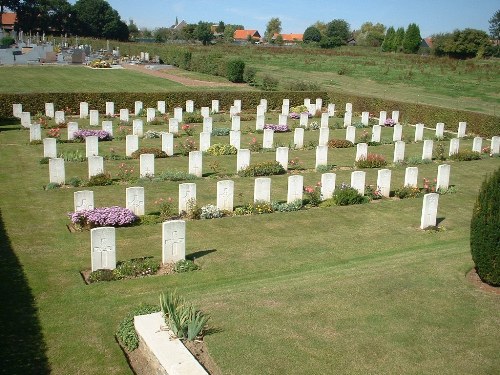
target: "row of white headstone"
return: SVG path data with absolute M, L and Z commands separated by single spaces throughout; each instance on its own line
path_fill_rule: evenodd
M 114 227 L 99 227 L 91 229 L 90 233 L 91 237 L 91 270 L 107 269 L 112 270 L 116 268 L 116 235 Z M 173 220 L 162 223 L 162 264 L 173 263 L 185 259 L 186 247 L 186 226 L 185 221 L 179 220 Z
M 230 180 L 217 181 L 217 192 L 216 205 L 219 210 L 234 211 L 234 196 L 235 192 L 234 181 Z M 145 187 L 128 187 L 126 191 L 126 207 L 139 216 L 145 215 Z M 180 183 L 178 187 L 178 213 L 187 212 L 190 202 L 197 202 L 196 183 Z M 254 202 L 271 202 L 271 177 L 259 177 L 254 180 Z M 303 200 L 303 175 L 293 175 L 288 177 L 287 203 L 291 203 L 297 200 Z M 74 192 L 74 206 L 75 212 L 94 208 L 94 192 L 89 190 Z M 330 199 L 336 190 L 336 173 L 323 173 L 321 177 L 321 200 Z M 390 197 L 392 172 L 388 169 L 378 169 L 376 185 L 382 196 Z M 366 177 L 366 171 L 353 171 L 351 175 L 350 186 L 357 190 L 361 195 L 365 195 Z M 451 169 L 448 164 L 438 166 L 436 189 L 448 189 Z M 407 167 L 403 186 L 418 187 L 418 167 Z

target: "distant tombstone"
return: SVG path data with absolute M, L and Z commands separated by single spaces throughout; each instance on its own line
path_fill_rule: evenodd
M 437 224 L 437 214 L 439 198 L 439 194 L 437 193 L 424 194 L 420 228 L 421 229 L 425 229 L 429 227 L 435 227 Z
M 308 108 L 308 112 L 314 116 L 316 113 L 316 105 L 312 103 L 311 103 Z
M 233 212 L 234 188 L 234 181 L 230 180 L 217 181 L 217 209 L 222 210 Z
M 143 104 L 142 101 L 135 101 L 134 106 L 134 115 L 137 116 L 138 116 L 140 112 L 141 112 L 143 108 Z
M 190 203 L 196 203 L 196 183 L 183 183 L 178 185 L 179 189 L 179 205 L 178 209 L 180 214 L 184 212 L 188 212 Z
M 345 112 L 351 112 L 352 114 L 352 110 L 353 108 L 352 103 L 346 103 L 345 108 Z
M 114 102 L 106 102 L 105 107 L 105 112 L 106 116 L 114 116 L 115 111 L 114 108 Z
M 98 110 L 90 110 L 90 126 L 98 126 L 99 124 L 99 114 Z
M 493 136 L 491 140 L 491 143 L 490 152 L 492 155 L 500 153 L 500 136 Z
M 149 52 L 145 52 L 144 55 L 144 60 L 147 62 L 151 61 L 150 60 L 150 56 Z
M 85 138 L 86 150 L 86 157 L 93 156 L 98 156 L 98 136 L 88 136 Z
M 315 168 L 316 170 L 321 166 L 326 166 L 328 162 L 327 163 L 328 157 L 328 146 L 318 146 L 317 145 L 316 150 Z
M 80 118 L 84 119 L 88 117 L 89 115 L 89 106 L 87 102 L 80 102 Z
M 392 111 L 392 115 L 391 116 L 392 120 L 396 123 L 399 123 L 399 111 Z
M 78 123 L 76 122 L 69 122 L 67 126 L 67 138 L 68 140 L 72 140 L 74 139 L 74 135 L 78 130 Z
M 321 199 L 324 200 L 332 198 L 333 194 L 335 190 L 336 178 L 336 174 L 334 173 L 323 173 L 321 176 Z
M 475 137 L 473 140 L 473 142 L 472 151 L 480 153 L 482 152 L 482 138 L 480 137 Z
M 93 191 L 85 190 L 87 191 L 80 191 L 74 192 L 74 211 L 77 212 L 85 210 L 89 210 L 94 209 L 94 195 Z
M 316 111 L 320 111 L 322 110 L 323 102 L 322 98 L 316 98 L 315 104 L 316 106 Z
M 57 140 L 54 138 L 44 138 L 43 141 L 43 156 L 45 157 L 52 158 L 56 158 L 57 156 Z
M 347 126 L 346 131 L 346 139 L 354 144 L 355 142 L 355 135 L 356 137 L 355 131 L 356 133 L 356 128 L 353 126 Z
M 420 123 L 415 125 L 415 131 L 414 140 L 415 142 L 419 142 L 423 140 L 424 124 Z
M 31 124 L 31 116 L 30 112 L 22 112 L 20 117 L 21 123 L 21 125 L 25 128 L 29 128 Z
M 83 64 L 85 59 L 85 55 L 83 51 L 84 50 L 76 49 L 71 56 L 71 63 L 76 64 Z
M 311 99 L 309 98 L 305 98 L 303 102 L 303 105 L 309 108 L 309 107 L 311 103 Z
M 282 105 L 289 106 L 290 106 L 290 100 L 288 98 L 284 98 L 282 101 Z
M 192 100 L 187 100 L 186 103 L 186 112 L 189 113 L 193 113 L 194 111 L 194 101 Z
M 366 172 L 362 171 L 355 171 L 351 173 L 351 184 L 350 182 L 351 187 L 357 190 L 360 195 L 364 195 L 365 191 L 365 186 Z
M 164 264 L 177 262 L 185 259 L 186 247 L 186 225 L 185 221 L 179 220 L 173 220 L 162 223 L 162 263 Z
M 45 103 L 45 116 L 52 118 L 54 118 L 55 114 L 54 103 Z
M 156 109 L 154 108 L 147 108 L 146 113 L 146 121 L 149 123 L 155 120 L 156 114 Z
M 108 133 L 112 136 L 113 136 L 113 125 L 112 121 L 103 121 L 102 124 L 102 130 L 107 132 Z
M 178 122 L 182 122 L 183 120 L 183 109 L 180 107 L 175 107 L 174 110 L 174 118 L 177 119 Z
M 284 117 L 288 117 L 289 113 L 289 109 L 290 109 L 289 105 L 282 105 L 281 115 L 286 116 Z
M 461 138 L 465 137 L 466 133 L 466 127 L 467 123 L 465 122 L 459 122 L 457 138 Z
M 219 100 L 212 100 L 211 103 L 211 112 L 214 113 L 218 113 L 219 111 Z
M 449 183 L 451 168 L 451 166 L 447 164 L 443 164 L 438 166 L 438 171 L 436 183 L 436 189 L 448 189 L 449 187 Z
M 328 144 L 329 138 L 329 128 L 327 127 L 321 127 L 319 131 L 319 136 L 318 145 L 321 146 L 325 146 Z
M 55 123 L 59 125 L 65 122 L 65 115 L 64 111 L 55 111 L 54 116 L 53 116 L 55 119 Z
M 358 161 L 363 159 L 366 160 L 368 153 L 368 145 L 365 143 L 358 143 L 356 152 L 355 161 Z
M 237 172 L 248 167 L 250 164 L 250 156 L 251 154 L 249 149 L 238 149 L 237 152 Z
M 452 138 L 451 140 L 450 138 L 449 155 L 450 156 L 451 156 L 459 152 L 459 143 L 460 139 L 458 138 Z
M 274 132 L 272 129 L 264 129 L 263 136 L 263 146 L 261 146 L 265 149 L 271 149 L 273 148 L 273 144 Z
M 333 103 L 329 103 L 327 109 L 329 117 L 334 117 L 335 115 L 335 104 Z
M 398 124 L 395 124 L 393 128 L 393 142 L 401 141 L 402 139 L 402 125 Z
M 344 121 L 343 123 L 344 127 L 347 127 L 352 125 L 352 112 L 345 112 L 344 115 Z
M 405 142 L 403 141 L 396 141 L 394 145 L 394 153 L 393 162 L 396 163 L 404 161 L 405 153 Z
M 144 187 L 130 187 L 126 189 L 126 208 L 132 211 L 135 215 L 139 216 L 143 216 L 145 213 L 145 192 Z
M 379 118 L 379 125 L 384 125 L 387 118 L 387 114 L 386 111 L 380 111 Z
M 321 114 L 320 127 L 323 128 L 328 128 L 329 126 L 329 114 L 326 112 L 325 112 Z
M 239 109 L 238 107 L 233 105 L 233 106 L 230 107 L 230 117 L 232 118 L 234 116 L 238 115 L 240 113 L 238 109 Z
M 410 187 L 417 188 L 418 186 L 418 174 L 419 172 L 418 167 L 407 167 L 405 171 L 405 175 L 404 184 L 405 187 Z
M 30 130 L 30 142 L 36 141 L 40 141 L 42 139 L 41 136 L 41 128 L 40 124 L 33 124 L 29 126 Z
M 112 270 L 116 268 L 116 250 L 115 227 L 100 227 L 91 229 L 91 270 L 94 271 L 101 269 L 107 269 Z
M 275 160 L 281 164 L 285 170 L 286 172 L 288 169 L 288 154 L 289 150 L 288 147 L 277 147 L 276 150 Z
M 391 181 L 391 170 L 389 169 L 380 169 L 379 171 L 378 169 L 377 184 L 377 189 L 380 190 L 381 195 L 385 197 L 389 197 L 390 195 Z
M 381 126 L 379 125 L 374 125 L 372 128 L 372 132 L 371 141 L 380 143 L 381 141 Z
M 231 118 L 231 130 L 236 131 L 240 131 L 241 124 L 240 117 L 236 115 Z
M 230 137 L 230 145 L 234 146 L 237 150 L 238 149 L 241 147 L 241 132 L 238 130 L 231 130 L 229 135 Z
M 286 126 L 287 124 L 288 116 L 283 114 L 280 114 L 279 117 L 278 124 L 280 125 L 284 125 Z
M 140 178 L 149 178 L 154 176 L 155 172 L 155 159 L 154 154 L 141 154 L 140 157 Z
M 104 173 L 104 161 L 102 156 L 90 156 L 87 158 L 88 166 L 88 174 L 89 178 Z
M 301 113 L 300 115 L 299 126 L 307 128 L 308 126 L 308 113 Z
M 208 107 L 201 107 L 200 114 L 201 112 L 201 115 L 204 119 L 210 117 L 210 108 Z
M 127 135 L 126 138 L 126 156 L 131 157 L 133 152 L 137 151 L 139 147 L 139 140 L 137 135 Z
M 288 186 L 287 199 L 287 203 L 291 203 L 296 201 L 298 200 L 302 201 L 303 197 L 303 176 L 301 175 L 293 175 L 288 177 Z
M 438 123 L 436 124 L 435 137 L 439 139 L 440 139 L 444 137 L 444 123 Z
M 129 122 L 129 110 L 127 109 L 120 109 L 120 121 L 125 122 Z
M 294 147 L 297 149 L 302 149 L 304 145 L 304 128 L 297 127 L 294 131 Z
M 261 178 L 256 178 L 254 182 L 254 202 L 268 202 L 268 204 L 271 200 L 271 178 L 265 177 L 259 177 Z
M 52 183 L 63 185 L 65 182 L 65 162 L 63 158 L 50 158 L 49 161 L 49 182 Z
M 263 115 L 258 115 L 256 118 L 256 130 L 262 130 L 264 129 L 265 121 L 265 116 Z
M 19 118 L 21 117 L 22 109 L 22 104 L 16 103 L 15 103 L 11 106 L 13 106 L 13 116 L 17 118 Z
M 164 101 L 157 101 L 157 109 L 162 115 L 166 113 L 166 102 Z
M 432 160 L 433 152 L 433 140 L 424 140 L 423 148 L 422 153 L 422 160 Z
M 203 160 L 201 151 L 193 151 L 189 152 L 189 158 L 188 173 L 192 174 L 198 177 L 202 177 L 202 160 Z
M 211 142 L 211 133 L 209 132 L 201 132 L 199 136 L 200 140 L 200 151 L 205 152 L 210 148 Z
M 162 150 L 164 152 L 169 156 L 173 156 L 174 154 L 174 138 L 172 133 L 165 133 L 165 132 L 161 134 Z
M 212 117 L 204 117 L 203 120 L 203 132 L 205 132 L 212 133 L 213 127 L 213 121 Z
M 168 130 L 169 128 L 169 133 L 176 134 L 179 132 L 179 123 L 178 119 L 174 118 L 169 118 L 169 125 Z
M 143 120 L 141 119 L 134 119 L 133 122 L 132 129 L 132 133 L 133 135 L 137 135 L 140 138 L 142 138 L 144 133 L 143 130 Z
M 268 109 L 268 103 L 267 99 L 260 99 L 260 101 L 259 105 L 262 105 L 264 109 L 264 113 L 266 113 Z
M 368 126 L 369 122 L 369 112 L 362 112 L 361 122 L 364 126 Z

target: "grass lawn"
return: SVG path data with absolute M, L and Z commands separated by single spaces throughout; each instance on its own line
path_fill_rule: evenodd
M 482 160 L 466 162 L 445 161 L 451 165 L 451 182 L 458 192 L 440 196 L 438 214 L 442 231 L 419 231 L 422 199 L 385 200 L 357 206 L 316 208 L 300 211 L 187 222 L 187 254 L 211 250 L 196 260 L 202 270 L 188 273 L 85 285 L 79 272 L 90 267 L 90 232 L 69 233 L 67 213 L 73 210 L 73 192 L 86 188 L 42 189 L 48 182 L 48 165 L 38 163 L 43 154 L 43 145 L 29 145 L 29 132 L 14 124 L 0 126 L 0 213 L 0 242 L 1 342 L 6 351 L 1 368 L 7 373 L 89 374 L 131 374 L 125 358 L 113 336 L 125 314 L 141 303 L 157 303 L 160 292 L 174 289 L 209 315 L 214 332 L 205 337 L 208 349 L 223 374 L 412 374 L 494 374 L 500 367 L 497 345 L 500 340 L 500 295 L 483 292 L 466 280 L 465 275 L 473 266 L 469 246 L 469 226 L 473 203 L 484 176 L 500 167 L 500 157 L 483 156 Z M 235 181 L 235 206 L 253 201 L 254 178 L 235 177 L 236 156 L 203 156 L 205 178 L 196 180 L 198 204 L 215 204 L 217 179 L 210 164 Z M 118 261 L 143 256 L 161 257 L 161 224 L 116 229 Z M 133 185 L 125 183 L 93 188 L 96 206 L 125 205 L 125 187 L 145 186 L 146 212 L 156 211 L 154 200 L 171 196 L 177 204 L 179 182 L 139 181 Z M 356 148 L 330 150 L 328 163 L 336 165 L 337 184 L 350 181 Z M 315 149 L 291 150 L 289 158 L 300 158 L 305 185 L 316 184 L 321 174 L 314 171 Z M 156 160 L 155 172 L 175 169 L 187 172 L 187 157 L 179 156 Z M 414 128 L 405 125 L 406 155 L 412 159 L 421 155 L 423 143 L 412 143 Z M 287 175 L 272 177 L 272 199 L 286 201 Z M 100 155 L 124 154 L 125 140 L 99 143 Z M 87 179 L 86 162 L 66 162 L 66 180 L 74 176 Z M 105 160 L 105 170 L 116 178 L 120 163 L 138 167 L 138 160 Z M 438 162 L 419 165 L 419 180 L 436 178 Z M 405 166 L 392 165 L 392 189 L 403 186 Z M 392 161 L 393 145 L 369 146 L 369 152 L 380 153 Z M 85 150 L 84 143 L 58 143 L 58 152 Z M 251 153 L 251 162 L 274 160 L 274 152 Z M 275 134 L 275 143 L 289 145 L 294 133 Z M 214 117 L 214 127 L 231 127 L 228 115 Z M 242 148 L 255 137 L 261 140 L 262 134 L 242 134 Z M 139 145 L 161 147 L 160 139 L 143 139 Z M 345 129 L 331 129 L 329 138 L 345 138 Z M 376 185 L 376 169 L 367 171 L 367 184 Z M 319 138 L 319 131 L 306 131 L 306 144 Z M 459 148 L 471 149 L 472 139 L 463 139 Z M 228 143 L 229 137 L 212 137 L 212 143 Z M 383 128 L 382 139 L 391 140 L 391 129 Z M 242 122 L 242 131 L 254 126 L 254 122 Z M 166 124 L 144 128 L 165 131 Z M 423 137 L 431 139 L 434 131 L 426 130 Z M 80 126 L 88 128 L 88 120 L 80 120 Z M 356 129 L 358 141 L 364 129 Z M 277 113 L 268 117 L 277 120 Z

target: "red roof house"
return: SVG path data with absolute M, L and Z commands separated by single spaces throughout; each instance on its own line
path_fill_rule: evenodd
M 13 30 L 16 22 L 17 17 L 16 13 L 2 13 L 2 16 L 1 23 L 4 30 L 9 31 Z
M 250 36 L 254 41 L 258 41 L 262 38 L 257 30 L 235 30 L 234 35 L 233 33 L 233 38 L 235 42 L 247 42 Z

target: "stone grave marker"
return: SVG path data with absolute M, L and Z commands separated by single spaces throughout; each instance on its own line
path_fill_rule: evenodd
M 135 215 L 139 216 L 143 216 L 145 213 L 145 192 L 144 187 L 130 187 L 126 189 L 126 208 L 132 211 Z
M 137 151 L 139 148 L 139 140 L 137 135 L 127 135 L 126 138 L 126 156 L 131 157 L 133 152 Z
M 89 178 L 96 175 L 104 173 L 104 161 L 102 156 L 90 156 L 87 158 L 88 166 L 88 174 Z
M 407 167 L 405 171 L 405 177 L 404 184 L 405 188 L 407 186 L 415 188 L 419 187 L 418 186 L 418 176 L 419 170 L 418 172 L 418 167 Z
M 321 111 L 322 109 L 323 103 L 323 99 L 321 98 L 316 98 L 315 104 L 316 106 L 316 111 Z
M 54 118 L 55 114 L 55 112 L 54 103 L 45 103 L 45 116 L 52 118 Z
M 362 171 L 355 171 L 351 173 L 351 184 L 350 182 L 351 187 L 357 190 L 359 194 L 363 195 L 364 197 L 365 190 L 365 186 L 366 172 Z
M 52 183 L 63 185 L 65 184 L 65 162 L 63 158 L 53 158 L 49 159 L 49 182 Z
M 256 118 L 256 130 L 262 130 L 264 129 L 265 121 L 265 116 L 263 115 L 258 115 Z
M 196 203 L 196 183 L 182 183 L 178 185 L 179 187 L 179 215 L 183 212 L 188 212 L 190 202 Z
M 353 126 L 347 126 L 346 131 L 346 139 L 354 144 L 355 142 L 355 135 L 356 137 L 355 131 L 356 133 L 356 128 Z
M 13 116 L 17 118 L 19 118 L 21 117 L 21 113 L 23 112 L 22 108 L 22 104 L 18 103 L 15 103 L 11 106 L 13 106 Z
M 22 112 L 20 117 L 21 123 L 21 125 L 25 128 L 29 128 L 31 125 L 31 116 L 30 112 Z
M 439 139 L 443 138 L 444 136 L 444 123 L 437 123 L 436 126 L 435 137 Z
M 120 109 L 120 121 L 125 122 L 129 122 L 129 110 L 127 109 Z
M 268 103 L 267 99 L 262 98 L 261 100 L 260 98 L 260 102 L 259 105 L 262 105 L 264 109 L 264 113 L 266 113 L 268 109 Z
M 230 107 L 230 118 L 232 118 L 232 117 L 237 115 L 241 112 L 238 111 L 238 107 L 233 105 L 233 106 Z
M 141 112 L 143 108 L 143 104 L 142 101 L 135 101 L 134 106 L 134 115 L 137 116 L 138 116 L 140 112 Z
M 449 156 L 451 156 L 459 152 L 459 143 L 460 139 L 458 138 L 452 138 L 451 140 L 450 138 Z
M 482 149 L 482 138 L 480 137 L 475 137 L 473 140 L 473 142 L 472 151 L 481 153 Z
M 335 190 L 336 178 L 336 174 L 334 173 L 323 173 L 321 176 L 321 199 L 324 200 L 332 198 L 333 194 Z
M 263 134 L 263 146 L 261 146 L 265 149 L 272 149 L 273 147 L 273 141 L 274 131 L 271 129 L 264 129 Z
M 33 124 L 29 126 L 30 130 L 30 142 L 36 141 L 40 141 L 42 139 L 41 136 L 41 128 L 40 124 Z
M 356 152 L 355 161 L 358 161 L 362 159 L 366 159 L 367 158 L 368 150 L 368 144 L 364 143 L 358 143 Z
M 114 116 L 115 111 L 114 108 L 114 102 L 106 102 L 105 107 L 105 112 L 106 116 Z
M 174 138 L 172 133 L 168 133 L 164 132 L 161 135 L 162 147 L 162 151 L 166 153 L 168 157 L 169 156 L 173 156 L 174 154 Z
M 429 227 L 435 227 L 437 224 L 437 214 L 439 198 L 439 194 L 437 193 L 424 194 L 422 211 L 420 228 L 425 229 Z
M 212 133 L 213 127 L 213 121 L 212 117 L 204 117 L 203 120 L 203 132 L 205 132 Z
M 73 140 L 74 138 L 74 133 L 78 131 L 78 123 L 76 122 L 69 122 L 67 128 L 67 139 L 69 140 Z
M 270 203 L 271 199 L 271 178 L 265 177 L 260 177 L 255 179 L 254 184 L 254 202 L 259 202 L 257 201 Z
M 391 116 L 392 120 L 396 123 L 399 123 L 399 111 L 392 111 L 392 115 Z
M 86 156 L 87 158 L 91 156 L 98 156 L 99 152 L 98 151 L 98 136 L 88 136 L 85 138 L 86 150 Z
M 180 107 L 175 107 L 174 110 L 174 118 L 177 119 L 178 122 L 182 122 L 183 120 L 183 109 Z
M 393 162 L 396 163 L 404 161 L 405 153 L 405 142 L 403 141 L 396 141 L 394 145 L 395 145 L 394 149 L 394 153 Z
M 178 119 L 174 118 L 169 118 L 169 133 L 176 134 L 178 134 L 179 130 L 179 123 Z
M 286 116 L 284 117 L 288 117 L 289 113 L 289 109 L 290 109 L 289 105 L 287 105 L 283 104 L 282 106 L 281 115 Z
M 185 221 L 179 220 L 173 220 L 162 223 L 162 264 L 173 263 L 185 259 L 186 247 L 186 225 Z
M 257 106 L 257 117 L 260 116 L 264 116 L 266 112 L 265 107 L 265 106 L 261 104 Z
M 80 115 L 79 117 L 83 119 L 88 118 L 89 114 L 89 106 L 87 102 L 80 102 Z
M 438 171 L 436 185 L 436 189 L 443 189 L 445 190 L 449 188 L 449 183 L 451 168 L 451 166 L 447 164 L 443 164 L 438 166 Z
M 398 124 L 395 124 L 393 128 L 393 142 L 401 141 L 402 139 L 402 125 Z
M 212 100 L 211 103 L 211 112 L 214 113 L 218 113 L 219 111 L 219 100 Z
M 290 99 L 286 98 L 285 97 L 282 101 L 282 105 L 290 106 Z
M 230 180 L 217 181 L 217 209 L 222 210 L 233 212 L 234 188 L 234 181 Z
M 80 191 L 74 192 L 74 211 L 77 212 L 85 210 L 89 210 L 94 209 L 94 192 L 89 190 L 84 190 L 86 191 Z
M 157 101 L 157 109 L 162 115 L 166 113 L 166 102 L 164 101 Z
M 361 123 L 366 126 L 368 126 L 369 122 L 369 112 L 362 112 Z
M 320 166 L 325 166 L 327 165 L 328 153 L 328 146 L 324 145 L 322 146 L 317 146 L 316 149 L 316 156 L 315 167 L 316 171 Z
M 231 130 L 235 131 L 239 131 L 241 130 L 240 127 L 241 125 L 240 116 L 236 115 L 231 118 Z
M 60 124 L 65 122 L 65 115 L 64 111 L 55 111 L 54 116 L 53 116 L 56 124 Z
M 345 112 L 344 115 L 344 124 L 343 122 L 344 127 L 347 127 L 352 125 L 352 112 Z
M 202 177 L 202 152 L 200 151 L 192 151 L 190 152 L 189 153 L 189 160 L 188 173 L 192 174 L 198 177 Z
M 465 137 L 466 133 L 466 127 L 467 123 L 465 122 L 459 122 L 458 130 L 458 134 L 457 136 L 458 138 L 462 138 Z
M 415 125 L 415 131 L 414 140 L 415 142 L 419 142 L 423 140 L 424 126 L 424 124 L 420 123 L 419 123 Z
M 230 133 L 230 145 L 234 146 L 237 149 L 239 149 L 241 145 L 241 132 L 238 130 L 231 130 Z
M 499 154 L 500 152 L 500 136 L 493 136 L 491 140 L 490 153 L 493 155 Z
M 102 121 L 102 130 L 103 130 L 107 132 L 111 135 L 112 138 L 113 134 L 113 122 L 111 121 Z
M 205 152 L 210 148 L 211 142 L 211 133 L 209 132 L 201 132 L 199 138 L 200 136 L 200 151 Z
M 99 122 L 99 115 L 98 110 L 90 110 L 90 126 L 98 126 Z
M 329 103 L 327 109 L 329 117 L 334 117 L 335 115 L 335 104 L 333 103 Z
M 240 113 L 241 113 L 242 109 L 242 101 L 238 99 L 236 99 L 235 101 L 234 99 L 233 105 L 237 108 L 237 112 Z
M 156 109 L 154 108 L 147 108 L 146 113 L 146 121 L 149 123 L 155 120 L 156 114 Z
M 433 152 L 433 140 L 424 140 L 422 155 L 422 160 L 432 160 Z
M 141 119 L 134 119 L 133 121 L 132 130 L 132 134 L 135 135 L 136 135 L 140 138 L 142 138 L 144 134 L 143 120 Z
M 300 115 L 299 126 L 307 128 L 308 126 L 308 113 L 301 113 Z
M 287 115 L 280 114 L 279 117 L 278 124 L 281 125 L 287 125 L 287 121 L 288 117 Z
M 203 118 L 204 119 L 210 117 L 210 108 L 208 107 L 201 107 L 200 111 L 201 115 Z
M 186 112 L 189 113 L 193 113 L 194 111 L 194 101 L 192 100 L 187 100 L 186 103 Z
M 43 156 L 45 157 L 52 158 L 56 158 L 57 156 L 57 140 L 54 138 L 44 138 L 43 141 Z
M 115 227 L 100 227 L 91 229 L 91 268 L 93 272 L 100 269 L 107 269 L 112 270 L 116 268 L 116 246 Z
M 288 186 L 287 199 L 287 203 L 291 203 L 297 200 L 298 200 L 302 201 L 303 197 L 303 176 L 301 175 L 293 175 L 288 177 Z
M 329 114 L 326 112 L 325 112 L 321 114 L 321 118 L 320 127 L 323 128 L 329 128 Z
M 289 151 L 288 147 L 277 147 L 276 149 L 276 153 L 275 160 L 281 164 L 285 170 L 286 172 L 288 169 L 288 151 Z
M 346 103 L 345 108 L 345 112 L 351 112 L 352 114 L 352 110 L 353 108 L 352 103 Z
M 155 159 L 154 154 L 141 154 L 140 157 L 140 178 L 144 178 L 153 177 L 155 173 Z
M 319 131 L 319 138 L 318 145 L 321 146 L 326 146 L 328 145 L 329 137 L 329 128 L 327 127 L 321 127 Z
M 250 156 L 251 154 L 249 149 L 238 149 L 237 152 L 237 172 L 238 172 L 243 169 L 244 169 L 250 165 Z
M 379 171 L 378 169 L 377 183 L 377 187 L 380 191 L 382 196 L 387 197 L 391 196 L 390 195 L 391 181 L 391 174 L 392 174 L 390 169 L 380 169 Z
M 383 128 L 379 125 L 374 125 L 372 128 L 372 132 L 371 141 L 380 143 L 381 141 L 381 128 Z
M 297 149 L 302 149 L 304 145 L 304 128 L 297 127 L 294 131 L 294 147 Z
M 309 108 L 309 107 L 311 103 L 311 99 L 309 98 L 305 98 L 303 104 L 305 106 Z
M 387 114 L 386 111 L 380 111 L 379 118 L 379 125 L 384 125 L 387 118 Z

